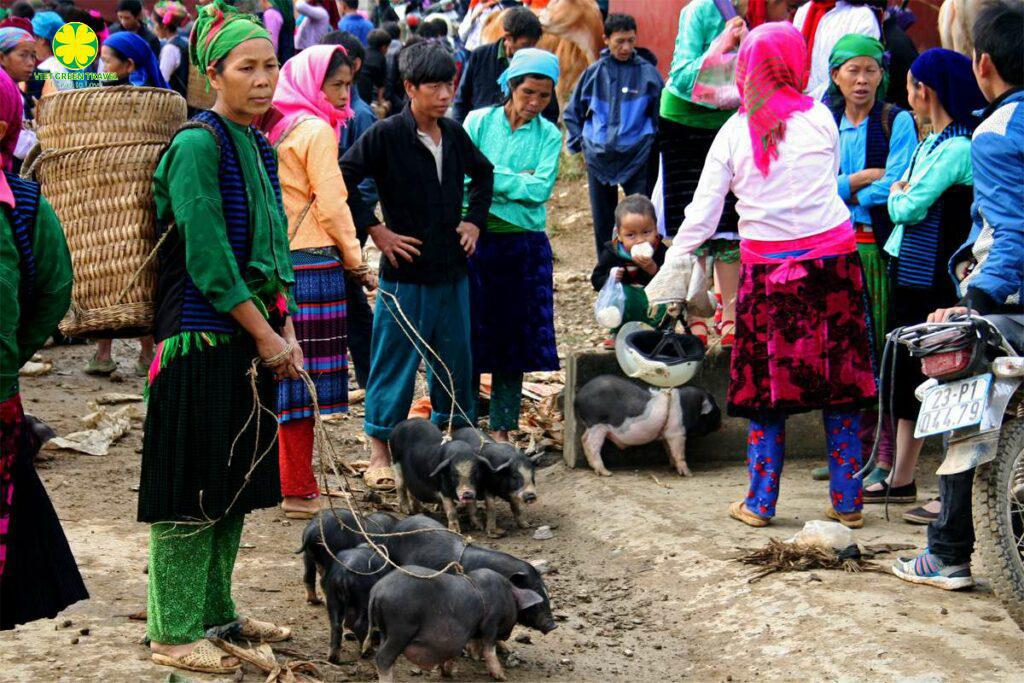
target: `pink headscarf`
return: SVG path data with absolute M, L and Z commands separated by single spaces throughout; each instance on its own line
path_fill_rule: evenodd
M 813 105 L 813 98 L 802 94 L 808 80 L 809 68 L 804 38 L 789 22 L 769 22 L 753 29 L 744 40 L 737 57 L 736 80 L 741 102 L 739 113 L 746 113 L 756 167 L 767 177 L 771 159 L 778 157 L 777 145 L 784 139 L 786 120 L 795 112 L 808 111 Z
M 0 162 L 4 171 L 10 171 L 18 138 L 22 128 L 23 114 L 23 105 L 22 94 L 13 80 L 4 70 L 0 68 L 0 121 L 7 123 L 7 128 L 0 142 Z M 4 174 L 0 172 L 0 201 L 13 207 L 15 203 L 13 195 Z
M 339 140 L 341 129 L 354 114 L 348 105 L 343 109 L 338 109 L 331 104 L 321 90 L 331 58 L 336 51 L 346 52 L 340 45 L 318 45 L 307 48 L 290 59 L 283 66 L 273 99 L 273 106 L 281 116 L 280 120 L 275 121 L 268 134 L 271 143 L 276 143 L 297 120 L 305 116 L 315 116 L 330 124 Z

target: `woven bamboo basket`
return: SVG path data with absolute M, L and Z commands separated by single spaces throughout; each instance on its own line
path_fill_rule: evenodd
M 195 65 L 190 63 L 186 98 L 189 106 L 196 109 L 208 109 L 212 107 L 215 101 L 216 94 L 212 87 L 207 93 L 206 86 L 206 79 L 204 75 L 199 72 Z
M 171 137 L 185 119 L 185 100 L 169 89 L 114 87 L 68 91 L 41 99 L 37 116 L 37 133 L 42 151 L 26 171 L 40 182 L 43 192 L 61 221 L 71 253 L 74 275 L 71 310 L 60 325 L 61 333 L 73 337 L 135 337 L 150 332 L 153 323 L 156 276 L 156 260 L 150 258 L 156 244 L 152 177 L 159 159 Z

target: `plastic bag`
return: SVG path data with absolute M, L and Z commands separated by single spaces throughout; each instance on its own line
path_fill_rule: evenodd
M 813 520 L 806 523 L 802 530 L 786 542 L 807 547 L 816 547 L 828 550 L 842 550 L 856 543 L 853 532 L 848 528 L 836 522 L 819 520 Z
M 713 41 L 699 67 L 692 90 L 691 101 L 721 110 L 737 109 L 740 105 L 740 99 L 735 80 L 735 72 L 737 57 L 737 52 L 725 52 L 724 45 L 725 33 Z
M 699 259 L 694 262 L 687 291 L 687 312 L 691 317 L 706 318 L 714 314 L 717 304 L 714 295 L 709 291 L 707 274 Z
M 626 298 L 623 286 L 618 280 L 617 275 L 621 268 L 611 268 L 607 281 L 599 292 L 594 307 L 595 316 L 598 324 L 604 328 L 613 329 L 618 327 L 622 324 Z

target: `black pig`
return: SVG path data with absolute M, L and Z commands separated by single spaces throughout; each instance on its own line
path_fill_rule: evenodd
M 365 641 L 368 631 L 368 606 L 370 593 L 375 584 L 391 570 L 391 566 L 366 544 L 340 551 L 329 565 L 321 583 L 326 600 L 331 632 L 329 661 L 336 664 L 341 662 L 341 648 L 343 627 L 353 632 L 360 644 Z
M 315 581 L 318 573 L 323 578 L 327 568 L 333 561 L 334 555 L 343 550 L 355 547 L 366 540 L 358 531 L 358 527 L 352 512 L 346 509 L 322 509 L 308 524 L 303 533 L 301 547 L 295 552 L 304 554 L 304 568 L 303 581 L 306 591 L 306 599 L 309 604 L 321 604 L 316 592 Z M 376 534 L 385 534 L 399 522 L 396 518 L 386 513 L 377 512 L 363 518 L 363 528 L 377 541 Z

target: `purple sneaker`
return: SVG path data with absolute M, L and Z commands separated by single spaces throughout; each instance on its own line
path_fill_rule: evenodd
M 969 564 L 947 565 L 939 558 L 927 550 L 914 558 L 899 558 L 892 564 L 892 571 L 898 577 L 909 582 L 928 585 L 946 590 L 958 590 L 972 587 L 974 583 Z

